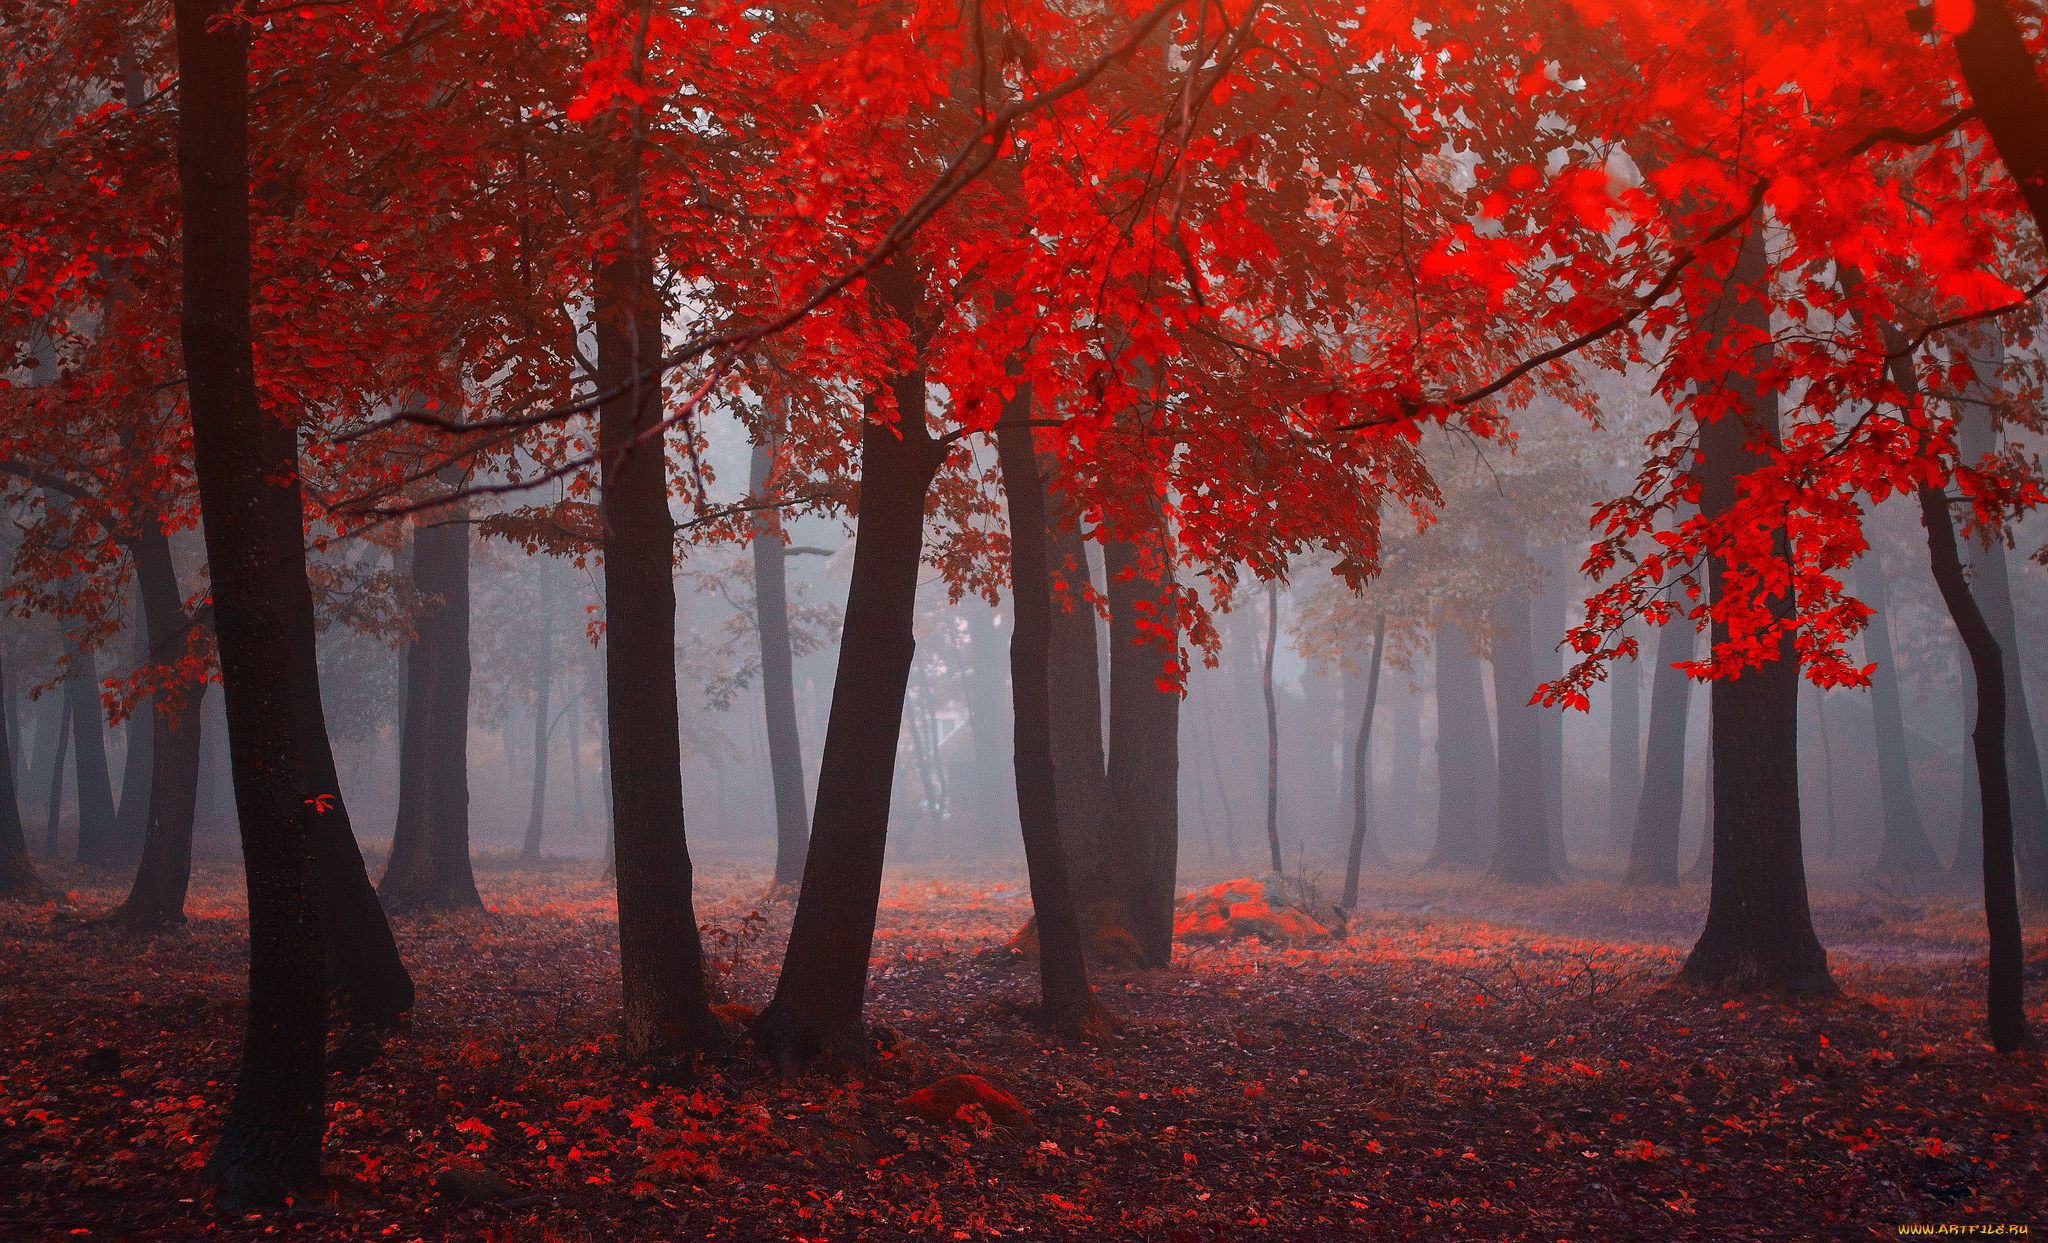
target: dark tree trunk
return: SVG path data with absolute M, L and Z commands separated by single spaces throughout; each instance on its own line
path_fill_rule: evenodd
M 1368 856 L 1374 866 L 1385 867 L 1386 859 L 1380 842 L 1372 833 L 1369 818 L 1371 772 L 1369 742 L 1376 706 L 1385 645 L 1387 615 L 1383 613 L 1377 618 L 1372 658 L 1364 704 L 1351 757 L 1351 803 L 1353 816 L 1342 905 L 1348 910 L 1356 906 L 1361 865 Z
M 999 457 L 1009 517 L 1014 620 L 1010 647 L 1016 745 L 1015 762 L 1018 807 L 1038 936 L 1042 1005 L 1047 1022 L 1070 1029 L 1080 1028 L 1098 1015 L 1088 978 L 1079 913 L 1074 899 L 1058 819 L 1050 708 L 1050 651 L 1053 604 L 1046 541 L 1046 491 L 1033 444 L 1034 433 L 1026 426 L 1005 426 L 998 430 Z M 1005 410 L 1004 422 L 1015 423 L 1030 416 L 1030 389 L 1022 388 Z
M 77 862 L 87 866 L 116 867 L 133 865 L 133 856 L 123 858 L 114 835 L 115 812 L 105 746 L 105 719 L 100 694 L 101 681 L 95 653 L 85 649 L 76 653 L 73 667 L 78 673 L 65 684 L 70 703 L 74 748 L 74 772 L 78 814 Z
M 1824 951 L 1813 931 L 1803 861 L 1797 770 L 1797 701 L 1800 666 L 1789 641 L 1781 638 L 1774 658 L 1712 684 L 1713 809 L 1711 830 L 1714 854 L 1707 924 L 1678 976 L 1686 982 L 1710 988 L 1818 993 L 1836 992 Z M 1739 478 L 1767 462 L 1765 448 L 1778 442 L 1778 400 L 1755 383 L 1772 347 L 1757 345 L 1750 366 L 1721 380 L 1736 399 L 1733 409 L 1700 427 L 1700 508 L 1705 517 L 1716 517 L 1735 504 Z M 1727 294 L 1706 330 L 1719 337 L 1737 330 L 1769 342 L 1768 310 L 1760 300 L 1739 301 L 1737 290 L 1760 287 L 1766 276 L 1762 227 L 1751 228 L 1727 281 Z M 1713 596 L 1721 598 L 1726 568 L 1718 557 L 1709 566 Z M 1783 598 L 1762 602 L 1776 618 L 1790 616 L 1790 603 Z M 1783 528 L 1772 534 L 1777 556 L 1788 556 Z M 1727 624 L 1715 624 L 1715 643 L 1728 642 Z
M 1114 922 L 1122 893 L 1109 865 L 1107 844 L 1111 822 L 1111 803 L 1103 729 L 1103 687 L 1099 662 L 1098 615 L 1086 592 L 1090 579 L 1085 542 L 1071 522 L 1064 526 L 1048 513 L 1046 535 L 1050 576 L 1063 590 L 1053 593 L 1049 646 L 1049 706 L 1058 822 L 1077 902 L 1085 922 Z
M 1888 625 L 1888 584 L 1874 549 L 1857 561 L 1856 592 L 1873 611 L 1864 638 L 1865 658 L 1876 666 L 1872 673 L 1871 692 L 1883 819 L 1883 839 L 1876 867 L 1880 873 L 1914 873 L 1939 871 L 1941 861 L 1928 839 L 1911 779 L 1896 666 Z
M 1277 644 L 1278 613 L 1279 609 L 1277 587 L 1268 585 L 1268 625 L 1263 658 L 1261 684 L 1267 725 L 1266 826 L 1272 872 L 1284 875 L 1284 865 L 1278 829 L 1279 790 L 1278 785 L 1279 739 L 1277 705 L 1273 682 L 1273 669 Z
M 294 635 L 289 632 L 290 596 L 310 601 L 299 532 L 279 530 L 277 493 L 256 386 L 249 309 L 248 26 L 217 0 L 177 0 L 174 8 L 178 54 L 178 157 L 183 259 L 182 345 L 193 426 L 193 452 L 210 570 L 216 632 L 229 722 L 248 891 L 250 979 L 241 1073 L 209 1170 L 224 1208 L 282 1204 L 317 1177 L 324 1126 L 322 1068 L 326 999 L 314 848 L 317 792 L 307 780 L 298 729 L 300 680 L 278 674 L 293 668 Z
M 37 875 L 29 850 L 18 806 L 14 767 L 11 760 L 0 774 L 0 896 L 31 899 L 43 897 L 49 891 Z M 11 755 L 14 743 L 11 712 L 0 718 L 0 750 Z
M 1609 807 L 1608 852 L 1626 857 L 1630 849 L 1630 833 L 1643 786 L 1641 701 L 1641 658 L 1616 663 L 1611 669 Z
M 1651 715 L 1639 800 L 1634 813 L 1627 884 L 1675 886 L 1679 879 L 1679 854 L 1687 759 L 1687 729 L 1692 681 L 1677 665 L 1693 658 L 1698 636 L 1691 621 L 1677 613 L 1659 631 L 1652 674 Z
M 948 447 L 928 434 L 924 372 L 914 368 L 890 378 L 899 419 L 893 428 L 878 424 L 879 409 L 871 403 L 862 426 L 861 487 L 854 563 L 801 893 L 776 991 L 757 1025 L 758 1038 L 771 1057 L 787 1069 L 824 1055 L 861 1059 L 873 1055 L 861 1014 L 879 899 L 891 794 L 907 681 L 916 648 L 913 629 L 926 496 Z M 921 344 L 919 275 L 901 258 L 871 276 L 870 284 Z
M 1546 711 L 1529 702 L 1537 682 L 1530 649 L 1530 598 L 1519 594 L 1497 600 L 1490 611 L 1498 749 L 1499 824 L 1490 874 L 1512 883 L 1555 884 L 1558 879 L 1551 853 L 1540 722 Z
M 661 353 L 661 306 L 652 262 L 635 254 L 610 259 L 600 273 L 595 321 L 599 392 L 621 391 L 599 411 L 603 475 L 607 712 L 627 1054 L 645 1060 L 720 1044 L 723 1032 L 709 1008 L 684 819 L 675 654 L 676 604 L 673 576 L 674 523 L 668 507 L 667 463 L 660 382 L 646 372 Z
M 395 911 L 442 910 L 481 906 L 470 859 L 466 757 L 470 671 L 469 538 L 466 507 L 459 506 L 423 517 L 414 531 L 411 575 L 416 592 L 431 603 L 415 621 L 416 637 L 407 651 L 400 749 L 398 809 L 390 856 L 377 890 L 386 907 Z
M 2048 123 L 2048 94 L 2017 22 L 2004 0 L 1975 0 L 1971 25 L 1953 41 L 1971 98 L 2000 158 L 2014 181 L 2042 233 L 2048 236 Z
M 1480 794 L 1496 780 L 1493 740 L 1485 718 L 1483 692 L 1479 678 L 1480 659 L 1469 649 L 1467 634 L 1445 614 L 1440 612 L 1435 626 L 1435 648 L 1438 731 L 1439 824 L 1428 866 L 1487 863 L 1493 847 L 1493 833 Z
M 155 695 L 147 695 L 137 703 L 127 725 L 127 746 L 123 761 L 123 776 L 117 798 L 110 841 L 112 855 L 119 860 L 139 860 L 144 847 L 151 793 L 152 756 L 154 740 Z M 138 635 L 138 663 L 150 663 L 146 625 Z
M 1112 541 L 1104 546 L 1106 590 L 1110 612 L 1111 674 L 1107 775 L 1117 839 L 1115 872 L 1129 878 L 1125 901 L 1129 930 L 1149 967 L 1162 968 L 1170 964 L 1178 848 L 1179 692 L 1162 688 L 1174 660 L 1176 627 L 1171 535 L 1162 519 L 1135 539 Z
M 2006 777 L 2005 696 L 2006 677 L 2000 647 L 1972 595 L 1960 564 L 1946 495 L 1923 486 L 1918 492 L 1935 580 L 1971 657 L 1979 704 L 1972 739 L 1979 770 L 1983 829 L 1983 878 L 1989 948 L 1988 967 L 1987 1026 L 1995 1050 L 2010 1053 L 2034 1047 L 2025 1016 L 2022 930 L 2018 906 L 2011 795 Z
M 522 846 L 521 859 L 525 866 L 537 866 L 541 860 L 541 847 L 544 829 L 551 726 L 550 695 L 553 678 L 554 630 L 554 596 L 550 593 L 543 602 L 539 646 L 536 663 L 534 701 L 533 770 L 528 823 Z
M 177 703 L 152 695 L 148 719 L 150 769 L 140 862 L 128 897 L 108 918 L 138 928 L 180 923 L 189 886 L 199 772 L 202 710 L 208 688 L 205 682 L 187 686 Z M 171 665 L 186 648 L 193 620 L 185 611 L 168 540 L 155 520 L 144 518 L 128 543 L 135 563 L 145 625 L 147 664 Z M 130 729 L 143 727 L 144 718 L 136 718 Z M 132 796 L 124 787 L 124 811 Z
M 1554 682 L 1563 675 L 1563 656 L 1558 646 L 1566 632 L 1571 578 L 1567 573 L 1563 547 L 1539 549 L 1534 557 L 1545 573 L 1542 588 L 1530 605 L 1532 684 Z M 1569 860 L 1563 833 L 1564 801 L 1563 710 L 1552 708 L 1537 709 L 1538 749 L 1546 837 L 1551 864 L 1559 873 L 1567 868 Z
M 752 525 L 752 549 L 766 729 L 777 829 L 776 859 L 773 889 L 790 894 L 801 884 L 808 835 L 801 747 L 794 695 L 793 654 L 789 624 L 786 573 L 786 552 L 781 525 L 771 509 L 757 512 Z M 774 498 L 773 471 L 776 450 L 771 438 L 765 438 L 753 447 L 749 491 L 758 505 Z
M 1963 748 L 1962 785 L 1954 853 L 1948 869 L 1960 876 L 1974 878 L 1982 873 L 1982 818 L 1981 785 L 1972 746 L 1968 745 L 1968 735 L 1974 727 L 1977 710 L 1974 675 L 1966 648 L 1959 651 L 1962 692 L 1962 723 L 1965 740 Z M 2012 764 L 2008 761 L 2008 785 L 2012 785 Z M 2008 730 L 2008 754 L 2011 750 L 2011 736 Z
M 55 713 L 59 722 L 54 759 L 49 772 L 50 782 L 45 827 L 45 856 L 54 860 L 58 858 L 64 774 L 64 768 L 72 734 L 72 703 L 66 687 L 59 687 L 57 697 L 62 701 L 61 706 Z

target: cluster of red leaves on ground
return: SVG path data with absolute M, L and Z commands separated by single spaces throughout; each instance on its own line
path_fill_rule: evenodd
M 422 998 L 412 1025 L 372 1064 L 331 1083 L 327 1194 L 284 1213 L 224 1219 L 211 1210 L 200 1172 L 225 1107 L 240 1041 L 245 944 L 231 875 L 205 876 L 189 930 L 148 939 L 63 919 L 55 908 L 0 909 L 0 984 L 9 1014 L 0 1061 L 0 1232 L 23 1237 L 186 1237 L 227 1230 L 412 1239 L 1107 1237 L 1153 1240 L 1366 1237 L 1795 1237 L 1880 1230 L 1900 1222 L 2022 1221 L 2040 1205 L 2048 1140 L 2048 1080 L 2041 1057 L 1997 1058 L 1978 1036 L 1983 962 L 1942 953 L 1871 967 L 1837 956 L 1841 1000 L 1708 999 L 1664 987 L 1680 951 L 1670 945 L 1597 942 L 1455 914 L 1364 910 L 1345 940 L 1293 948 L 1244 943 L 1188 950 L 1171 970 L 1098 976 L 1123 1030 L 1092 1042 L 1051 1036 L 1031 1020 L 1035 979 L 1000 949 L 1028 908 L 1015 882 L 909 880 L 884 901 L 870 1012 L 886 1028 L 875 1061 L 785 1082 L 743 1052 L 650 1079 L 617 1056 L 616 944 L 609 889 L 579 864 L 543 872 L 483 874 L 490 913 L 396 924 Z M 788 913 L 745 919 L 766 878 L 700 876 L 735 1001 L 766 994 Z M 901 1103 L 918 1090 L 961 1073 L 980 1076 L 1031 1114 L 1028 1124 L 968 1101 L 951 1121 L 927 1122 Z M 114 887 L 73 877 L 82 907 L 109 900 Z M 1586 899 L 1584 886 L 1548 891 L 1562 911 Z

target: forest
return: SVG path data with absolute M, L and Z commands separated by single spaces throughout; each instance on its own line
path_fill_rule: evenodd
M 921 0 L 77 0 L 0 8 L 0 1184 L 6 1238 L 779 1239 L 1837 1239 L 2048 1230 L 2048 1064 L 2041 1045 L 2048 895 L 2048 478 L 2048 5 L 2041 0 Z

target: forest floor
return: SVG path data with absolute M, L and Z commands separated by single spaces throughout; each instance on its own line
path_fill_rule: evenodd
M 409 1240 L 1064 1238 L 1197 1241 L 1284 1239 L 1814 1239 L 1896 1237 L 1907 1223 L 2028 1223 L 2048 1229 L 2048 1067 L 2041 1056 L 1997 1057 L 1982 1040 L 1982 915 L 1967 904 L 1855 889 L 1815 892 L 1816 918 L 1844 993 L 1832 1000 L 1703 997 L 1667 986 L 1705 906 L 1702 886 L 1648 894 L 1594 878 L 1542 890 L 1502 888 L 1470 874 L 1374 872 L 1347 937 L 1318 944 L 1183 947 L 1170 970 L 1097 972 L 1098 991 L 1122 1030 L 1094 1041 L 1051 1036 L 1030 1019 L 1036 974 L 1000 948 L 1029 914 L 1018 879 L 891 868 L 875 948 L 869 1012 L 895 1039 L 870 1065 L 828 1067 L 790 1084 L 743 1051 L 652 1082 L 620 1061 L 613 895 L 590 862 L 565 860 L 537 871 L 480 868 L 487 912 L 393 921 L 420 990 L 416 1016 L 373 1066 L 330 1083 L 326 1188 L 289 1212 L 225 1217 L 210 1207 L 201 1169 L 226 1107 L 240 1043 L 246 958 L 239 877 L 224 869 L 198 876 L 186 928 L 150 938 L 93 926 L 63 908 L 0 904 L 0 1236 L 45 1239 L 266 1235 Z M 761 908 L 761 870 L 700 867 L 700 909 L 732 1001 L 758 1006 L 770 992 L 790 909 Z M 1027 1126 L 919 1121 L 898 1103 L 913 1091 L 952 1074 L 983 1075 L 1031 1113 Z M 109 879 L 56 871 L 81 913 L 107 908 L 121 895 Z M 2048 954 L 2029 940 L 2034 1029 L 2047 1037 Z

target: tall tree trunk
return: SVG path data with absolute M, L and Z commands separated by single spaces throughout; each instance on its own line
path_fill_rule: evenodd
M 193 427 L 193 454 L 210 569 L 216 631 L 229 722 L 248 891 L 250 978 L 240 1076 L 209 1170 L 224 1208 L 283 1203 L 317 1176 L 324 1125 L 322 1069 L 326 1000 L 314 848 L 317 792 L 306 779 L 297 698 L 303 687 L 291 676 L 294 638 L 288 631 L 289 595 L 310 599 L 300 538 L 279 530 L 277 494 L 256 387 L 249 311 L 248 26 L 221 0 L 175 0 L 178 57 L 178 158 L 183 260 L 182 346 Z
M 1129 877 L 1125 903 L 1129 930 L 1149 967 L 1162 968 L 1170 964 L 1179 834 L 1179 692 L 1162 688 L 1176 659 L 1172 535 L 1155 507 L 1155 524 L 1129 540 L 1114 540 L 1104 546 L 1106 590 L 1110 612 L 1111 674 L 1107 776 L 1117 838 L 1115 872 Z
M 1680 878 L 1678 862 L 1687 762 L 1687 729 L 1692 681 L 1677 665 L 1693 658 L 1698 636 L 1691 621 L 1678 614 L 1659 629 L 1652 680 L 1650 724 L 1639 799 L 1634 813 L 1627 884 L 1675 886 Z
M 1630 850 L 1630 836 L 1643 785 L 1641 701 L 1641 672 L 1643 663 L 1640 658 L 1616 663 L 1611 670 L 1608 852 L 1625 857 Z
M 1010 528 L 1013 613 L 1011 668 L 1016 741 L 1015 762 L 1018 805 L 1038 938 L 1042 1006 L 1048 1022 L 1073 1030 L 1097 1016 L 1083 951 L 1083 937 L 1058 821 L 1050 706 L 1050 652 L 1053 604 L 1046 539 L 1046 493 L 1029 426 L 1002 426 L 996 433 Z M 1023 387 L 1005 408 L 1003 423 L 1017 424 L 1030 416 L 1029 387 Z
M 1049 706 L 1057 817 L 1077 903 L 1086 924 L 1115 923 L 1121 892 L 1110 872 L 1106 843 L 1110 832 L 1111 802 L 1103 729 L 1103 691 L 1098 652 L 1098 615 L 1086 592 L 1090 579 L 1085 542 L 1071 520 L 1063 525 L 1048 512 L 1045 530 L 1050 580 L 1060 588 L 1052 597 L 1049 645 Z
M 1558 646 L 1566 631 L 1572 576 L 1568 574 L 1563 547 L 1537 549 L 1535 559 L 1544 572 L 1542 588 L 1530 603 L 1531 657 L 1534 684 L 1554 682 L 1563 674 L 1563 656 Z M 1569 860 L 1563 832 L 1564 812 L 1563 710 L 1539 707 L 1537 714 L 1539 764 L 1546 837 L 1551 864 L 1559 873 L 1567 868 Z
M 2048 236 L 2048 124 L 2048 95 L 2019 26 L 2005 0 L 1973 0 L 1971 25 L 1954 39 L 1958 60 L 1978 115 L 2042 233 Z
M 1356 905 L 1361 865 L 1370 846 L 1370 858 L 1375 866 L 1386 866 L 1385 854 L 1378 839 L 1372 835 L 1369 817 L 1371 771 L 1369 741 L 1375 712 L 1384 653 L 1387 617 L 1383 612 L 1377 618 L 1371 667 L 1369 672 L 1364 705 L 1351 757 L 1351 800 L 1353 816 L 1342 905 L 1348 910 Z
M 1496 780 L 1493 740 L 1485 719 L 1483 692 L 1479 680 L 1479 658 L 1471 652 L 1465 631 L 1441 611 L 1435 625 L 1435 648 L 1438 731 L 1439 824 L 1427 866 L 1487 863 L 1494 839 L 1479 793 Z
M 667 464 L 660 381 L 647 373 L 661 352 L 661 309 L 652 262 L 635 252 L 608 260 L 600 273 L 595 321 L 599 392 L 621 392 L 600 408 L 600 445 L 604 452 L 603 488 L 608 735 L 613 797 L 626 1050 L 633 1059 L 649 1059 L 718 1044 L 723 1032 L 709 1008 L 685 831 L 675 656 L 676 604 L 673 576 L 674 523 L 668 507 Z
M 1959 559 L 1946 495 L 1924 486 L 1918 492 L 1936 583 L 1970 654 L 1977 689 L 1978 711 L 1972 737 L 1979 770 L 1983 828 L 1983 879 L 1989 948 L 1988 967 L 1987 1024 L 1994 1049 L 2003 1054 L 2034 1047 L 2025 1016 L 2022 932 L 2018 904 L 2011 797 L 2006 777 L 2006 681 L 2001 649 L 1969 589 Z
M 973 746 L 974 804 L 977 834 L 984 849 L 996 847 L 1005 837 L 1012 801 L 1008 796 L 1014 775 L 1005 773 L 1005 758 L 1014 759 L 1011 714 L 1004 711 L 1004 688 L 1007 666 L 1014 658 L 1004 656 L 994 609 L 970 602 L 968 617 L 969 646 L 968 721 Z
M 100 695 L 101 680 L 94 651 L 80 649 L 73 660 L 77 675 L 66 682 L 66 692 L 70 701 L 74 748 L 74 772 L 78 814 L 77 862 L 84 865 L 106 867 L 132 865 L 133 858 L 123 859 L 114 836 L 114 804 L 105 746 L 105 717 Z
M 49 892 L 37 875 L 28 847 L 17 800 L 14 765 L 10 761 L 0 773 L 0 897 L 39 898 Z M 12 754 L 14 739 L 12 712 L 0 717 L 0 749 Z M 0 685 L 5 685 L 4 677 L 0 677 Z
M 1279 606 L 1277 585 L 1269 585 L 1267 593 L 1268 625 L 1263 658 L 1261 684 L 1267 724 L 1266 831 L 1269 848 L 1271 869 L 1276 874 L 1284 874 L 1284 865 L 1278 829 L 1279 788 L 1278 779 L 1279 739 L 1277 705 L 1273 680 L 1273 670 L 1276 651 Z
M 470 672 L 469 535 L 465 506 L 458 506 L 423 517 L 414 530 L 411 575 L 416 593 L 433 602 L 415 621 L 416 638 L 408 647 L 400 747 L 399 802 L 391 853 L 377 891 L 388 909 L 403 911 L 482 907 L 470 860 L 466 755 Z M 459 482 L 459 473 L 444 482 Z
M 138 861 L 144 848 L 151 794 L 152 755 L 154 738 L 155 695 L 146 695 L 135 707 L 127 726 L 127 746 L 123 761 L 123 776 L 118 794 L 110 839 L 111 853 L 117 860 Z M 136 633 L 138 664 L 150 664 L 146 622 Z
M 948 447 L 928 434 L 924 373 L 915 368 L 889 378 L 898 410 L 895 428 L 880 425 L 878 404 L 870 400 L 862 427 L 861 491 L 853 571 L 801 893 L 775 995 L 757 1024 L 758 1037 L 770 1056 L 787 1069 L 824 1055 L 863 1059 L 873 1054 L 861 1014 L 880 890 L 897 745 L 915 642 L 913 630 L 926 496 Z M 900 257 L 871 276 L 869 283 L 922 348 L 920 278 L 908 260 Z
M 130 926 L 149 927 L 182 922 L 191 873 L 192 845 L 201 754 L 201 714 L 208 687 L 203 680 L 186 686 L 178 698 L 151 695 L 147 722 L 150 766 L 141 855 L 130 894 L 108 919 Z M 128 543 L 136 568 L 146 639 L 143 661 L 155 665 L 171 665 L 186 647 L 194 621 L 185 611 L 168 539 L 152 516 L 144 515 Z M 124 811 L 132 795 L 124 786 Z M 130 729 L 141 728 L 144 719 L 138 717 Z
M 65 763 L 72 734 L 73 703 L 66 687 L 59 686 L 57 694 L 63 703 L 58 713 L 59 726 L 54 757 L 49 773 L 49 789 L 45 827 L 45 855 L 53 860 L 58 858 Z
M 1969 733 L 1974 727 L 1977 711 L 1974 673 L 1970 664 L 1967 648 L 1959 650 L 1961 682 L 1962 727 L 1965 736 L 1955 848 L 1948 869 L 1959 876 L 1975 878 L 1982 872 L 1982 816 L 1981 785 L 1973 749 L 1969 742 Z M 2013 764 L 2008 760 L 2008 786 L 2012 785 Z M 2011 731 L 2007 731 L 2007 751 L 2011 751 Z
M 554 597 L 550 592 L 543 601 L 539 647 L 536 663 L 534 699 L 533 770 L 528 824 L 522 846 L 521 861 L 525 866 L 537 866 L 541 860 L 541 845 L 544 831 L 549 754 L 549 739 L 553 722 L 550 713 L 550 695 L 553 678 L 554 630 Z
M 1876 867 L 1880 873 L 1913 873 L 1939 871 L 1941 861 L 1928 839 L 1912 784 L 1896 665 L 1888 625 L 1888 583 L 1874 549 L 1857 561 L 1856 583 L 1858 596 L 1873 610 L 1864 637 L 1865 656 L 1874 666 L 1871 688 L 1883 818 L 1883 840 Z
M 1498 750 L 1499 827 L 1489 874 L 1514 883 L 1535 884 L 1556 883 L 1558 879 L 1551 853 L 1540 722 L 1545 712 L 1530 702 L 1537 681 L 1531 654 L 1529 597 L 1518 594 L 1497 599 L 1490 611 Z M 1533 790 L 1540 796 L 1532 800 L 1526 796 Z M 1515 552 L 1522 551 L 1517 537 Z
M 1797 775 L 1797 698 L 1800 666 L 1789 642 L 1781 637 L 1775 658 L 1712 684 L 1713 807 L 1712 812 L 1713 864 L 1707 924 L 1678 976 L 1688 983 L 1711 988 L 1819 993 L 1836 992 L 1824 951 L 1813 931 L 1803 860 Z M 1741 300 L 1737 291 L 1760 288 L 1766 278 L 1763 230 L 1757 225 L 1748 231 L 1708 330 L 1719 338 L 1740 331 L 1766 343 L 1754 347 L 1750 366 L 1722 378 L 1736 400 L 1733 409 L 1700 427 L 1700 508 L 1711 519 L 1736 504 L 1740 477 L 1767 462 L 1767 448 L 1778 441 L 1777 395 L 1762 390 L 1754 378 L 1770 359 L 1768 308 L 1758 299 Z M 1718 557 L 1709 565 L 1713 598 L 1722 598 L 1726 568 Z M 1776 618 L 1790 616 L 1789 600 L 1762 602 Z M 1772 534 L 1777 556 L 1789 556 L 1782 527 Z M 1716 644 L 1729 641 L 1727 624 L 1716 623 L 1713 634 Z
M 751 539 L 766 730 L 777 830 L 776 863 L 772 889 L 787 894 L 801 884 L 808 834 L 800 733 L 796 713 L 786 577 L 786 553 L 781 524 L 772 510 L 764 509 L 754 515 Z M 767 504 L 775 498 L 773 479 L 776 445 L 767 433 L 753 446 L 749 490 L 756 504 Z

